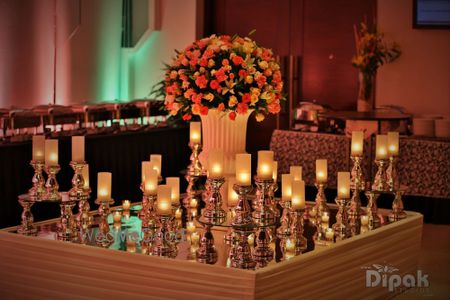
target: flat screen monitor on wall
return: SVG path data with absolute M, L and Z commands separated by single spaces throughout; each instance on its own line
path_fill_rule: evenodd
M 427 28 L 446 29 L 450 29 L 450 0 L 413 0 L 413 28 Z

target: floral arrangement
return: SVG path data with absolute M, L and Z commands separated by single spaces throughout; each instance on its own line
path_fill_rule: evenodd
M 213 35 L 196 41 L 188 46 L 182 51 L 176 51 L 177 54 L 170 66 L 166 64 L 165 78 L 160 84 L 157 94 L 165 97 L 165 107 L 172 116 L 180 116 L 184 120 L 189 120 L 196 115 L 207 115 L 210 109 L 216 109 L 228 114 L 229 119 L 234 120 L 237 114 L 246 114 L 250 108 L 256 111 L 256 119 L 261 122 L 268 113 L 275 114 L 280 112 L 280 101 L 284 100 L 282 93 L 283 84 L 279 64 L 275 61 L 272 51 L 266 48 L 260 47 L 251 39 L 246 37 L 223 35 L 219 36 Z

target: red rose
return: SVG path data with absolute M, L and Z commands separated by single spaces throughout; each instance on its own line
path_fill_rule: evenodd
M 201 106 L 200 110 L 200 114 L 203 115 L 207 115 L 208 113 L 208 109 L 209 111 L 208 107 L 204 106 Z
M 237 110 L 236 110 L 239 114 L 243 114 L 247 113 L 248 109 L 248 105 L 243 103 L 239 103 L 237 106 Z
M 230 112 L 228 116 L 229 116 L 230 120 L 235 120 L 236 116 L 236 114 L 233 110 L 232 112 Z
M 246 104 L 247 103 L 251 102 L 251 95 L 249 93 L 245 93 L 244 95 L 243 93 L 242 99 L 242 103 Z
M 214 90 L 218 89 L 219 87 L 220 86 L 218 81 L 216 80 L 211 80 L 210 85 L 210 87 Z
M 239 69 L 238 75 L 243 78 L 245 78 L 247 76 L 247 72 L 245 70 L 241 69 L 240 71 Z
M 232 60 L 234 64 L 235 65 L 239 65 L 243 63 L 244 61 L 244 60 L 241 56 L 235 55 L 237 56 L 234 56 Z
M 200 75 L 202 76 L 198 76 L 195 81 L 196 85 L 200 88 L 205 88 L 207 85 L 207 80 L 205 76 L 206 75 Z
M 189 121 L 192 117 L 192 115 L 190 114 L 186 114 L 182 116 L 182 119 L 185 121 Z
M 217 108 L 219 112 L 220 111 L 224 111 L 225 109 L 224 103 L 220 103 Z

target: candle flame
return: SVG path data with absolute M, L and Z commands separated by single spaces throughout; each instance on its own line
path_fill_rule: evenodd
M 192 208 L 196 208 L 198 204 L 198 203 L 196 199 L 191 199 L 190 203 L 190 207 Z
M 101 196 L 107 196 L 108 194 L 107 190 L 105 189 L 100 189 L 99 194 Z
M 220 164 L 216 164 L 214 165 L 213 165 L 212 169 L 213 173 L 220 173 L 222 169 Z
M 323 178 L 325 177 L 325 175 L 323 171 L 319 171 L 317 174 L 318 177 Z
M 56 162 L 58 159 L 58 155 L 55 153 L 51 153 L 49 157 L 50 160 L 54 162 Z
M 267 164 L 263 164 L 261 167 L 262 174 L 263 173 L 268 173 L 269 171 L 269 166 Z
M 197 132 L 193 132 L 191 135 L 191 138 L 196 140 L 199 139 L 199 134 Z
M 395 152 L 396 150 L 396 146 L 395 145 L 391 145 L 390 144 L 389 149 L 391 152 Z

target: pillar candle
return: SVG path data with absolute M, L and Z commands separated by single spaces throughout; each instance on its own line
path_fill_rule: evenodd
M 230 207 L 235 207 L 238 201 L 238 194 L 234 191 L 233 187 L 236 181 L 235 178 L 229 178 L 228 183 L 227 203 L 227 206 Z
M 122 206 L 123 210 L 127 211 L 130 210 L 131 204 L 130 200 L 123 200 L 122 202 Z
M 171 202 L 173 205 L 177 205 L 179 204 L 180 190 L 180 181 L 179 177 L 167 177 L 166 180 L 166 184 L 170 186 L 171 188 Z
M 364 133 L 361 131 L 354 131 L 352 132 L 351 149 L 351 155 L 354 156 L 362 156 L 363 154 L 364 137 Z
M 190 122 L 190 143 L 195 144 L 199 144 L 201 141 L 201 123 L 199 122 Z
M 302 167 L 300 166 L 291 166 L 290 169 L 290 173 L 293 177 L 293 180 L 302 180 Z
M 291 206 L 293 210 L 297 210 L 304 209 L 305 207 L 305 185 L 304 181 L 300 180 L 293 180 L 292 185 L 292 206 Z
M 338 188 L 337 194 L 339 199 L 346 199 L 350 198 L 350 173 L 348 172 L 338 172 L 337 184 Z
M 212 149 L 209 154 L 208 161 L 208 174 L 210 178 L 219 178 L 223 177 L 223 160 L 224 158 L 223 151 L 219 149 Z
M 320 159 L 316 160 L 316 179 L 318 183 L 323 183 L 327 182 L 327 160 L 325 159 Z
M 275 161 L 273 163 L 273 173 L 272 177 L 275 183 L 276 181 L 277 183 L 278 173 L 278 163 L 279 162 Z
M 32 138 L 32 160 L 42 162 L 44 162 L 45 144 L 45 136 L 41 135 L 34 135 Z
M 153 154 L 151 155 L 150 156 L 150 161 L 153 165 L 153 169 L 157 170 L 158 176 L 161 176 L 162 160 L 162 155 L 158 154 Z
M 195 222 L 189 221 L 191 222 L 187 222 L 186 227 L 187 231 L 191 234 L 196 231 L 196 227 L 194 223 Z
M 110 200 L 111 198 L 111 191 L 112 173 L 108 172 L 99 172 L 98 175 L 97 197 L 100 200 Z
M 153 164 L 151 163 L 146 163 L 148 164 L 143 164 L 144 172 L 144 182 L 143 180 L 144 188 L 144 194 L 148 196 L 148 195 L 152 195 L 156 194 L 158 183 L 158 175 L 157 171 L 153 168 Z
M 267 180 L 268 179 L 272 179 L 273 175 L 273 155 L 274 155 L 273 151 L 258 151 L 258 157 L 257 176 L 258 178 Z
M 287 201 L 291 201 L 292 191 L 292 184 L 293 178 L 292 174 L 282 174 L 282 178 L 281 182 L 282 186 L 282 200 L 283 202 Z
M 50 140 L 45 140 L 45 164 L 49 166 L 53 166 L 58 165 L 58 140 L 52 139 L 48 139 Z
M 237 184 L 245 186 L 247 186 L 251 185 L 251 155 L 246 153 L 242 153 L 240 154 L 236 154 L 236 166 L 235 164 L 236 172 L 236 180 Z
M 388 154 L 387 147 L 387 143 L 388 143 L 387 139 L 387 135 L 377 135 L 376 138 L 376 159 L 386 159 Z
M 82 174 L 84 181 L 84 187 L 85 189 L 89 188 L 89 165 L 87 164 L 85 165 L 84 166 L 82 170 Z
M 390 156 L 398 156 L 399 150 L 399 133 L 397 132 L 388 132 L 387 137 L 388 148 L 388 152 Z
M 170 215 L 172 214 L 171 195 L 171 187 L 168 185 L 159 185 L 157 189 L 157 211 L 158 215 Z
M 84 162 L 85 158 L 85 137 L 83 136 L 72 136 L 72 161 L 77 162 Z
M 147 168 L 153 169 L 152 163 L 149 161 L 142 161 L 141 164 L 141 182 L 144 183 L 145 179 L 145 170 L 149 169 Z

